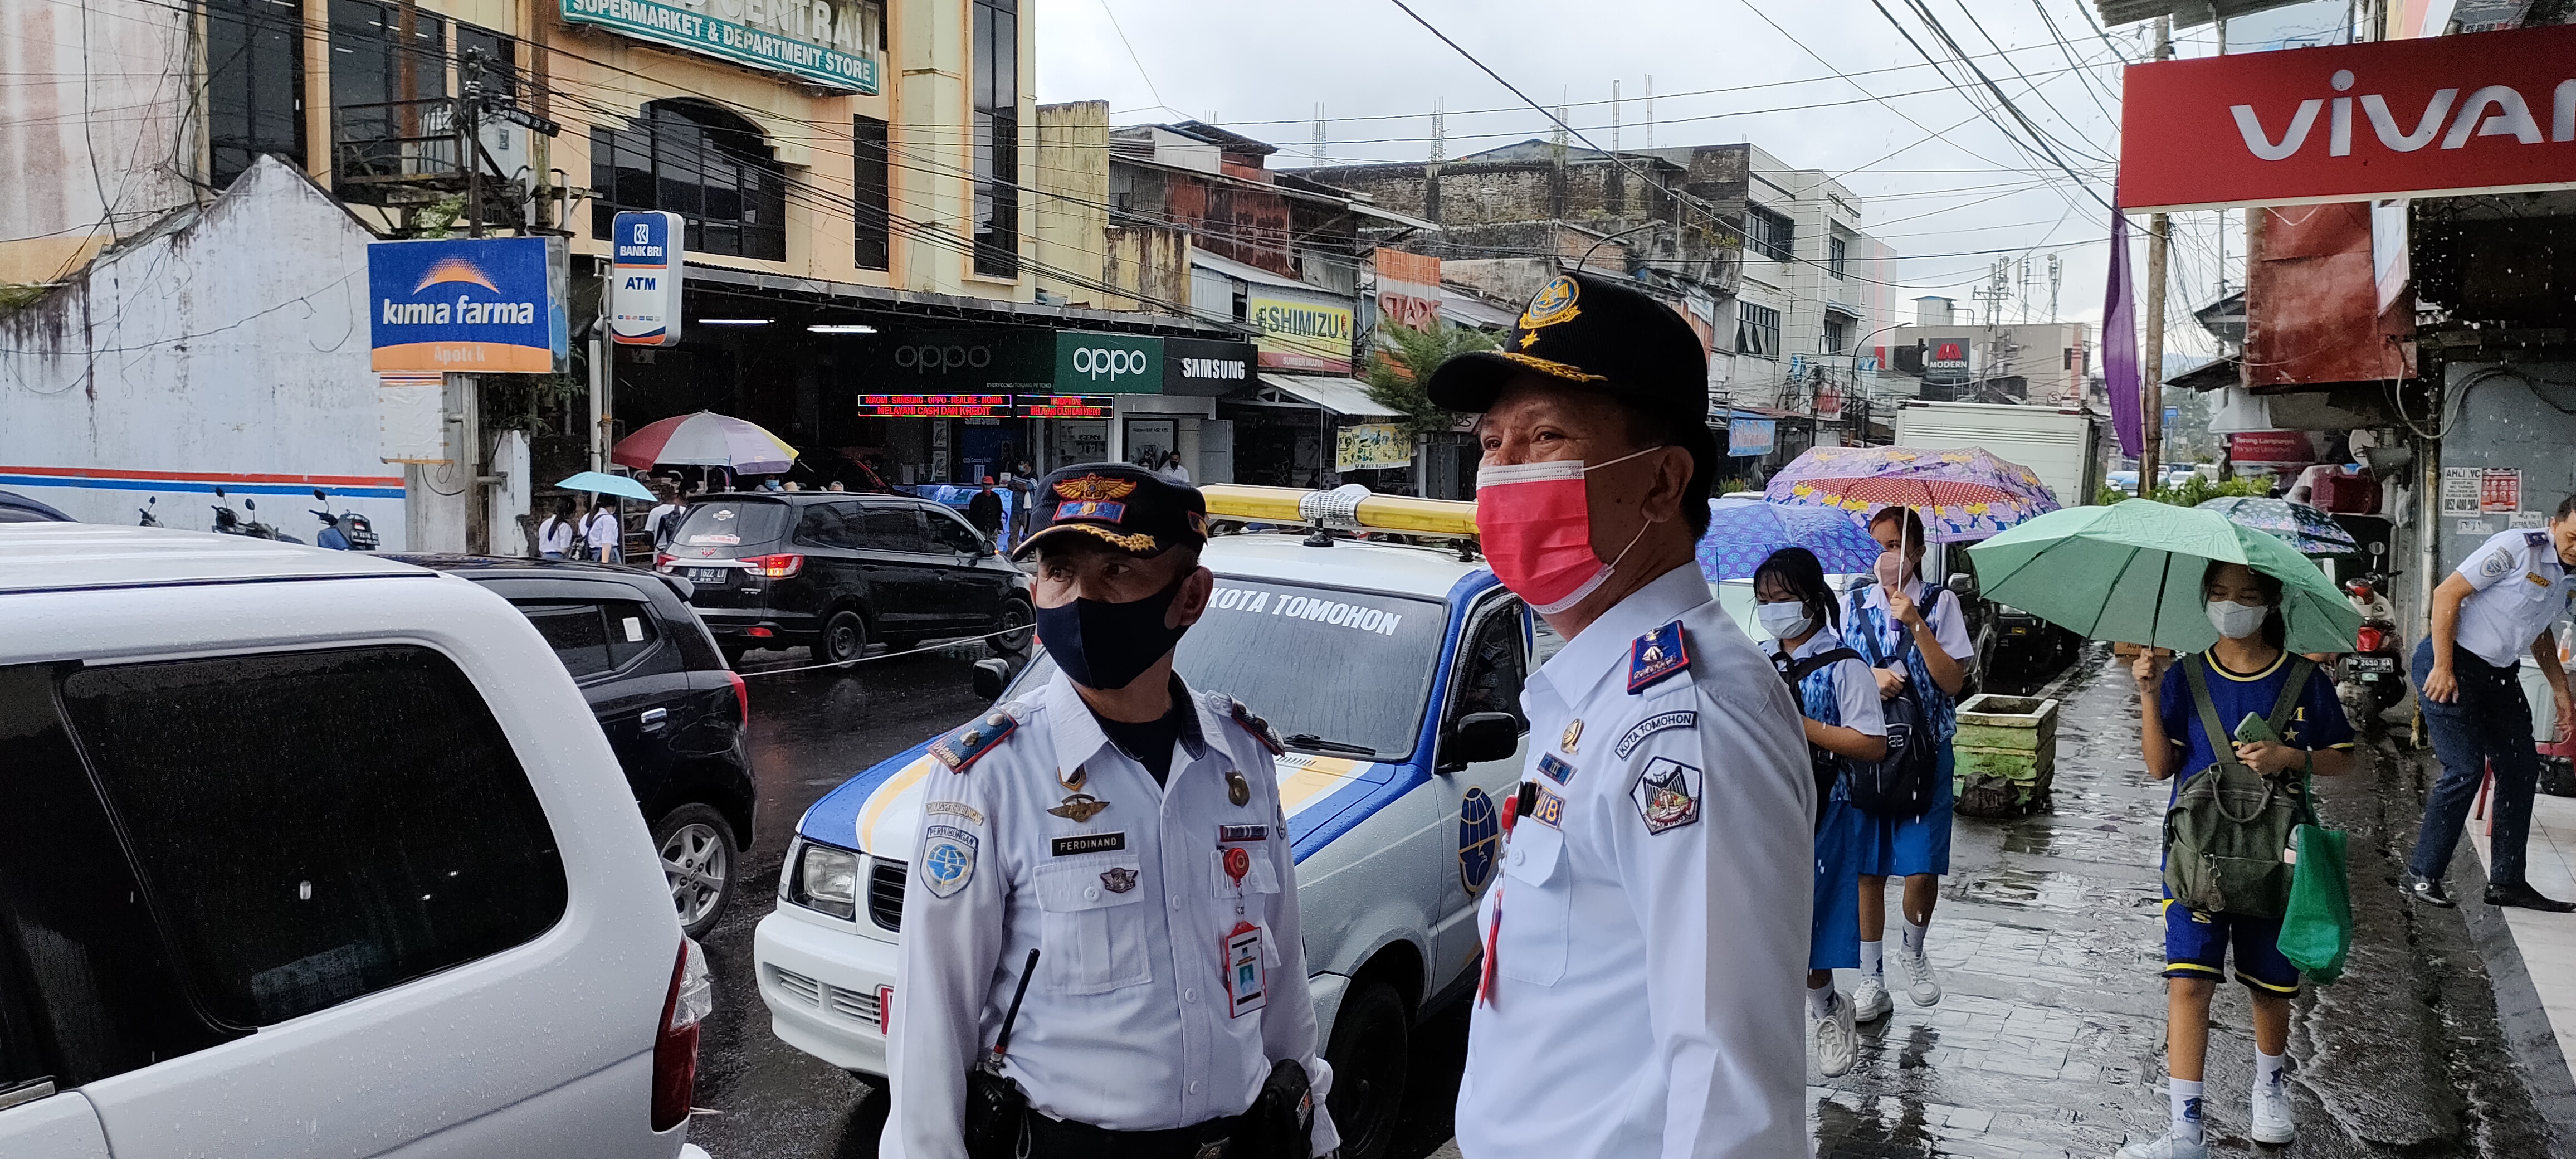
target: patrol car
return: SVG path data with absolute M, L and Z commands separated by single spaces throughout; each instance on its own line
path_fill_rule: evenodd
M 1401 1104 L 1411 1028 L 1420 1015 L 1472 987 L 1478 950 L 1474 907 L 1495 876 L 1501 800 L 1520 774 L 1526 729 L 1518 701 L 1534 645 L 1532 616 L 1473 555 L 1473 504 L 1272 488 L 1204 487 L 1211 520 L 1243 522 L 1257 530 L 1213 537 L 1201 557 L 1217 578 L 1211 609 L 1177 647 L 1177 670 L 1192 688 L 1230 693 L 1264 716 L 1285 740 L 1275 768 L 1296 859 L 1311 988 L 1334 1079 L 1330 1106 L 1352 1159 L 1372 1159 L 1386 1148 Z M 780 905 L 758 925 L 754 951 L 758 986 L 784 1042 L 865 1077 L 883 1075 L 905 879 L 915 853 L 922 781 L 936 768 L 926 741 L 840 785 L 802 817 L 781 873 Z M 1054 673 L 1041 650 L 1002 698 L 1035 690 Z M 1432 545 L 1382 541 L 1391 534 Z

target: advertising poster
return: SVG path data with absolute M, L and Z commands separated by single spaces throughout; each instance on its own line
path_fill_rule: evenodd
M 1363 424 L 1342 427 L 1337 430 L 1336 471 L 1375 470 L 1409 467 L 1412 457 L 1411 441 L 1398 426 L 1390 424 Z

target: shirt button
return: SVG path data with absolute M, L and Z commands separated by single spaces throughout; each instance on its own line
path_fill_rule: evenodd
M 1195 1094 L 1199 1092 L 1200 1088 L 1200 1083 L 1196 1081 L 1192 1081 L 1188 1086 L 1188 1093 Z
M 1169 900 L 1170 909 L 1176 912 L 1182 908 L 1182 904 L 1181 899 L 1177 896 L 1172 896 Z
M 1195 1002 L 1195 988 L 1185 989 L 1183 997 L 1186 1002 Z
M 1510 863 L 1515 866 L 1522 865 L 1525 861 L 1525 852 L 1520 850 L 1512 850 L 1509 856 Z
M 1084 891 L 1084 896 L 1086 900 L 1097 900 L 1101 894 L 1097 887 L 1087 887 Z

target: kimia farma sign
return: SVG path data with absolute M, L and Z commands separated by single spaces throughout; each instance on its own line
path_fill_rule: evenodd
M 532 237 L 372 242 L 368 247 L 372 368 L 381 373 L 555 373 L 564 370 L 569 346 L 563 305 L 565 260 L 561 238 Z
M 2130 66 L 2126 71 L 2118 202 L 2130 211 L 2357 201 L 2367 199 L 2576 188 L 2576 26 L 2552 26 L 2467 35 L 2255 53 Z

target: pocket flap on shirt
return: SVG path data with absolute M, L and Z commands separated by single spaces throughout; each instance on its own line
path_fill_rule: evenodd
M 1506 876 L 1535 884 L 1548 881 L 1563 858 L 1563 839 L 1561 831 L 1538 822 L 1523 820 L 1515 826 L 1504 855 Z
M 1128 857 L 1039 867 L 1034 877 L 1041 909 L 1048 912 L 1071 913 L 1139 902 L 1143 899 L 1140 858 Z
M 1276 871 L 1266 846 L 1258 843 L 1217 849 L 1212 854 L 1210 885 L 1214 896 L 1221 900 L 1234 896 L 1234 884 L 1223 868 L 1226 848 L 1244 848 L 1250 859 L 1249 868 L 1243 883 L 1243 893 L 1248 894 L 1276 894 L 1280 888 Z

